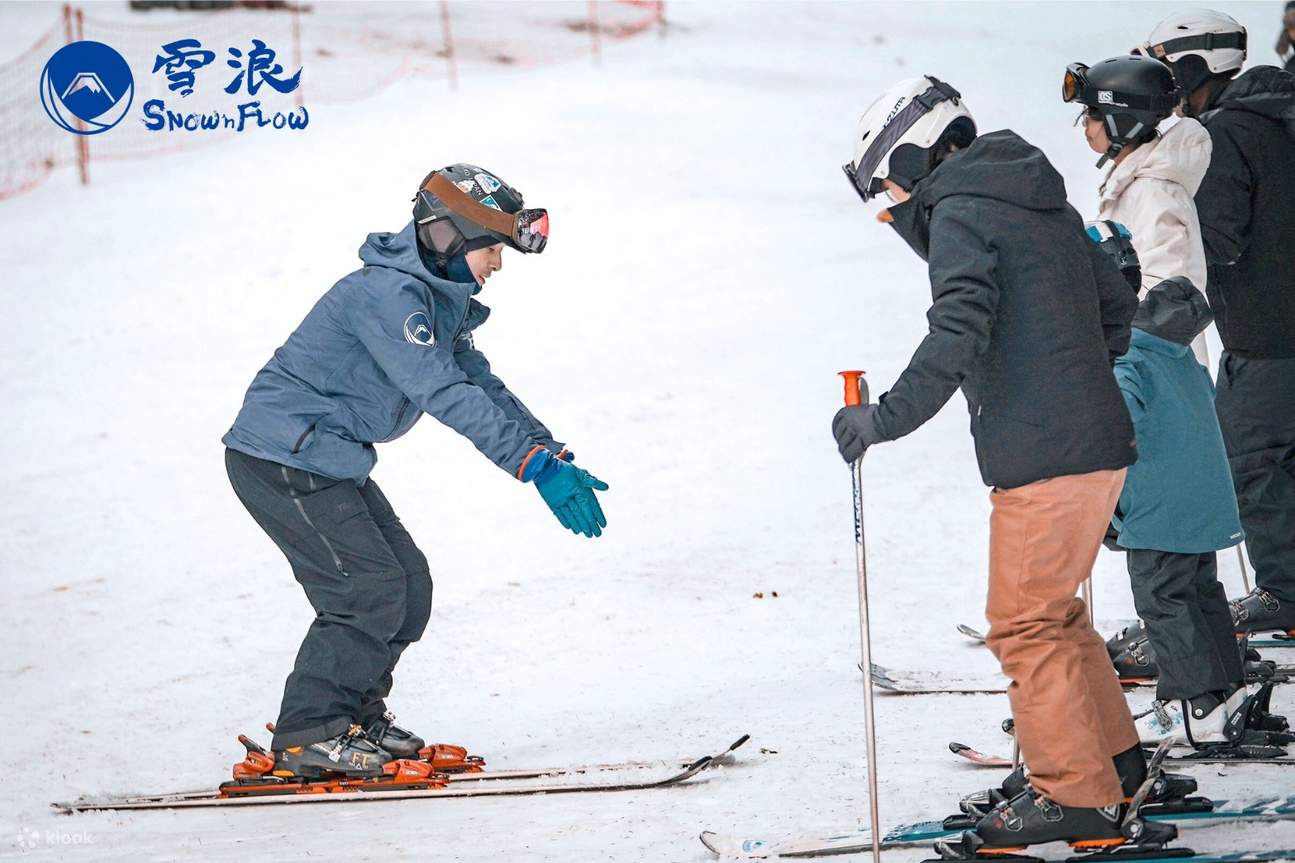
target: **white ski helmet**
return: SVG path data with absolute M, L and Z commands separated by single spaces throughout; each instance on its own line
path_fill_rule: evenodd
M 859 121 L 855 137 L 853 159 L 842 167 L 853 187 L 865 202 L 883 192 L 882 180 L 890 179 L 907 190 L 933 170 L 938 156 L 937 144 L 950 141 L 965 148 L 977 136 L 974 120 L 954 88 L 929 75 L 901 80 L 875 100 L 865 111 Z
M 1240 70 L 1246 60 L 1247 34 L 1244 26 L 1227 14 L 1209 9 L 1193 9 L 1176 13 L 1165 18 L 1154 28 L 1147 41 L 1138 51 L 1170 65 L 1182 86 L 1189 92 L 1196 90 L 1209 76 Z

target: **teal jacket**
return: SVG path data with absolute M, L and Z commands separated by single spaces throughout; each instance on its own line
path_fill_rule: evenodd
M 1129 470 L 1113 521 L 1120 547 L 1184 553 L 1204 553 L 1227 548 L 1243 540 L 1233 482 L 1214 406 L 1214 388 L 1207 371 L 1195 359 L 1189 347 L 1191 339 L 1209 324 L 1210 314 L 1204 299 L 1186 279 L 1173 279 L 1152 288 L 1135 314 L 1130 350 L 1115 364 L 1115 374 L 1134 423 L 1139 458 Z

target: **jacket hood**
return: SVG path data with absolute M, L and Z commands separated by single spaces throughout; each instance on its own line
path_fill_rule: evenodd
M 978 137 L 969 147 L 947 159 L 914 187 L 913 194 L 925 207 L 932 207 L 944 198 L 955 195 L 971 195 L 995 199 L 1033 210 L 1052 210 L 1064 207 L 1067 202 L 1063 179 L 1041 151 L 1010 130 L 999 130 Z
M 1206 329 L 1214 318 L 1205 297 L 1186 277 L 1175 277 L 1164 281 L 1150 289 L 1138 306 L 1132 321 L 1133 328 L 1177 345 L 1187 350 L 1195 337 Z
M 949 197 L 963 195 L 994 199 L 1035 211 L 1050 211 L 1067 207 L 1064 181 L 1042 152 L 1010 130 L 1001 130 L 979 136 L 969 147 L 949 157 L 913 187 L 910 199 L 889 209 L 889 221 L 898 234 L 925 260 L 928 252 L 930 211 L 938 202 Z
M 412 220 L 399 233 L 381 232 L 370 233 L 357 252 L 364 265 L 393 269 L 409 275 L 439 292 L 461 303 L 465 302 L 480 288 L 474 283 L 458 283 L 435 276 L 420 251 L 415 235 L 415 226 Z
M 1223 110 L 1243 110 L 1283 122 L 1290 136 L 1295 139 L 1295 75 L 1273 66 L 1257 66 L 1238 76 L 1219 92 L 1212 101 L 1207 111 L 1202 114 L 1203 119 Z
M 1194 196 L 1209 166 L 1212 149 L 1210 135 L 1196 119 L 1184 118 L 1169 128 L 1158 138 L 1141 145 L 1111 170 L 1101 188 L 1100 194 L 1102 202 L 1117 199 L 1134 179 L 1146 177 L 1172 182 L 1182 185 L 1189 195 Z

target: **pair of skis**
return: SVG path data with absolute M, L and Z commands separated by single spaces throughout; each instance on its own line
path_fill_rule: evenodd
M 871 831 L 859 830 L 833 835 L 803 835 L 772 839 L 725 836 L 708 830 L 700 835 L 701 843 L 714 855 L 726 859 L 804 858 L 869 852 L 872 846 Z M 1231 822 L 1295 820 L 1295 797 L 1287 796 L 1247 802 L 1213 801 L 1212 809 L 1146 815 L 1147 820 L 1171 822 L 1179 826 L 1201 826 Z M 934 820 L 899 825 L 886 832 L 881 839 L 882 849 L 908 846 L 953 837 L 962 832 L 963 828 L 946 827 L 944 821 Z M 1253 861 L 1295 860 L 1295 849 L 1244 852 L 1222 855 L 1196 855 L 1185 859 L 1196 863 L 1249 863 Z M 1158 863 L 1162 860 L 1181 860 L 1181 849 L 1167 849 L 1164 857 L 1137 857 L 1141 863 Z M 1086 854 L 1083 859 L 1088 861 L 1121 859 L 1119 852 Z
M 952 694 L 974 695 L 1006 693 L 1009 681 L 1005 676 L 995 673 L 980 675 L 952 675 L 936 672 L 893 669 L 873 663 L 872 678 L 874 685 L 883 690 L 898 695 Z M 1295 665 L 1276 665 L 1272 677 L 1256 677 L 1251 682 L 1259 683 L 1264 681 L 1285 682 L 1295 673 Z M 1121 685 L 1129 690 L 1156 686 L 1155 679 L 1121 680 Z
M 1005 694 L 1009 681 L 1005 676 L 995 673 L 983 675 L 950 675 L 939 672 L 928 672 L 893 669 L 874 663 L 872 667 L 872 681 L 877 687 L 888 692 L 901 695 L 948 694 Z M 1121 684 L 1127 688 L 1154 686 L 1154 679 L 1123 680 Z
M 1244 747 L 1239 750 L 1215 750 L 1207 748 L 1178 755 L 1170 755 L 1164 760 L 1179 767 L 1185 767 L 1194 764 L 1232 765 L 1249 764 L 1259 764 L 1275 766 L 1295 766 L 1295 756 L 1274 754 L 1276 747 L 1257 747 L 1253 755 L 1248 756 Z M 958 742 L 950 742 L 949 749 L 955 755 L 978 766 L 1012 769 L 1014 765 L 1011 759 L 998 755 L 988 754 Z
M 873 663 L 871 675 L 873 684 L 879 688 L 892 693 L 908 695 L 925 694 L 999 694 L 1007 692 L 1008 681 L 1002 674 L 994 673 L 982 675 L 949 675 L 937 672 L 924 672 L 893 669 Z M 1270 679 L 1276 682 L 1282 682 L 1295 674 L 1295 665 L 1287 664 L 1273 667 L 1273 677 L 1256 680 Z M 983 644 L 986 638 L 981 632 L 965 624 L 958 624 L 957 628 L 960 633 L 978 643 Z M 1154 686 L 1156 681 L 1152 679 L 1134 679 L 1121 681 L 1126 688 Z M 1295 638 L 1287 645 L 1295 646 Z M 1252 645 L 1261 644 L 1251 641 Z
M 1248 646 L 1256 648 L 1295 648 L 1295 633 L 1287 632 L 1279 632 L 1267 639 L 1256 639 L 1252 637 L 1248 641 Z M 972 627 L 965 624 L 957 624 L 957 629 L 961 634 L 978 643 L 984 644 L 986 639 L 984 634 Z
M 74 801 L 50 804 L 56 811 L 67 814 L 99 810 L 152 809 L 177 809 L 222 806 L 244 806 L 425 798 L 432 799 L 543 795 L 650 790 L 680 785 L 712 767 L 733 762 L 734 752 L 750 739 L 744 734 L 722 752 L 697 758 L 659 761 L 635 761 L 550 768 L 432 774 L 409 781 L 360 781 L 320 783 L 284 783 L 276 789 L 269 785 L 252 793 L 233 794 L 211 789 L 170 793 L 80 798 Z M 591 781 L 588 777 L 598 774 L 654 770 L 661 774 L 639 779 L 608 782 Z M 535 783 L 535 779 L 555 781 Z

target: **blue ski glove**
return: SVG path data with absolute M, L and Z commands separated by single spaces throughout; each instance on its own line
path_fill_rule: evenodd
M 607 522 L 593 490 L 607 491 L 610 486 L 585 471 L 544 451 L 545 462 L 534 475 L 534 482 L 539 493 L 561 524 L 574 532 L 592 538 L 600 535 Z
M 840 454 L 847 464 L 851 464 L 863 456 L 869 446 L 886 440 L 880 430 L 875 413 L 878 405 L 874 403 L 844 407 L 837 412 L 832 423 L 832 429 Z

